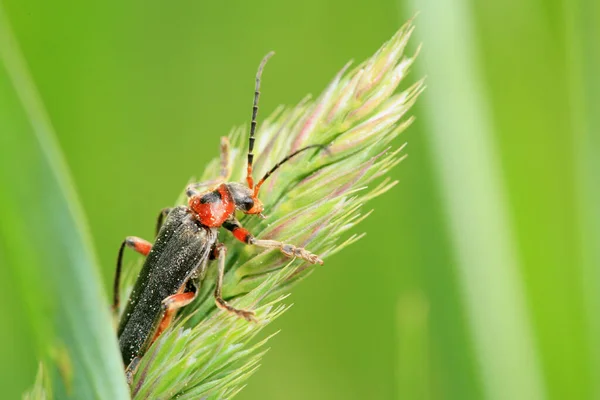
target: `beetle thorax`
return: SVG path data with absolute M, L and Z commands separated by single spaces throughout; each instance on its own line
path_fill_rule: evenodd
M 210 227 L 220 227 L 226 220 L 232 216 L 235 211 L 235 204 L 226 184 L 221 184 L 215 189 L 207 192 L 201 193 L 191 196 L 188 202 L 189 207 L 201 224 Z

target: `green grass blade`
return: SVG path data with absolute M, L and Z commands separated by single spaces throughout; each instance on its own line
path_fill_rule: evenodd
M 430 86 L 425 105 L 431 143 L 449 225 L 449 232 L 456 254 L 460 282 L 486 398 L 493 399 L 518 398 L 537 399 L 544 398 L 545 387 L 530 320 L 516 252 L 516 240 L 510 223 L 506 194 L 498 157 L 499 152 L 493 141 L 493 127 L 478 65 L 479 55 L 475 48 L 472 17 L 467 2 L 456 0 L 435 1 L 415 0 L 411 3 L 421 12 L 419 33 L 424 44 L 423 58 Z
M 7 265 L 12 283 L 17 289 L 19 302 L 23 304 L 34 335 L 35 345 L 40 357 L 50 361 L 48 370 L 56 398 L 99 399 L 126 399 L 128 394 L 106 300 L 101 288 L 94 254 L 82 211 L 48 117 L 13 36 L 5 13 L 0 3 L 0 188 L 0 242 L 3 260 Z
M 590 329 L 588 346 L 590 360 L 589 379 L 593 383 L 591 389 L 592 398 L 598 398 L 600 394 L 600 382 L 597 378 L 600 371 L 600 319 L 598 312 L 600 300 L 600 247 L 597 242 L 600 237 L 600 115 L 597 110 L 600 103 L 600 35 L 600 6 L 597 2 L 581 1 L 564 2 L 565 11 L 569 88 L 571 89 L 569 98 L 572 115 L 572 128 L 575 140 L 576 180 L 579 214 L 579 238 L 581 245 L 581 257 L 583 269 L 584 295 L 586 299 L 586 312 Z

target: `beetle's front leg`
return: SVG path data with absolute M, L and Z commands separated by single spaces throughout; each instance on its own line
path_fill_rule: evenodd
M 216 304 L 218 307 L 245 319 L 248 321 L 256 322 L 254 311 L 237 309 L 228 304 L 222 297 L 222 288 L 224 275 L 226 256 L 226 247 L 220 243 L 215 245 L 214 252 L 218 262 L 218 272 L 216 285 L 214 295 Z
M 260 240 L 253 237 L 249 242 L 249 244 L 265 248 L 277 248 L 285 255 L 289 257 L 297 257 L 305 260 L 313 264 L 319 263 L 317 264 L 323 265 L 323 260 L 318 256 L 310 252 L 303 248 L 273 240 Z
M 323 261 L 320 257 L 303 248 L 294 246 L 294 245 L 272 240 L 263 240 L 257 239 L 236 220 L 232 218 L 224 223 L 223 227 L 231 231 L 236 238 L 244 243 L 260 247 L 272 249 L 275 248 L 279 249 L 283 254 L 289 257 L 297 257 L 305 260 L 313 264 L 317 263 L 322 265 Z

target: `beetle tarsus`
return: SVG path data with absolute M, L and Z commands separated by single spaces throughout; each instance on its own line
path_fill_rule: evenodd
M 133 379 L 138 367 L 141 360 L 141 358 L 136 356 L 130 363 L 127 367 L 125 371 L 126 380 L 128 385 L 131 386 L 133 382 Z
M 254 316 L 256 314 L 252 311 L 234 308 L 225 301 L 222 296 L 222 288 L 227 248 L 221 243 L 217 243 L 213 251 L 217 254 L 218 262 L 218 272 L 216 285 L 214 293 L 215 301 L 216 305 L 220 308 L 236 315 L 249 321 L 255 322 L 257 321 Z
M 318 256 L 301 247 L 296 246 L 272 240 L 264 240 L 254 239 L 250 241 L 250 245 L 251 244 L 259 247 L 270 248 L 268 249 L 277 248 L 286 256 L 291 257 L 295 257 L 300 258 L 313 264 L 318 264 L 323 265 L 323 260 Z
M 228 304 L 225 300 L 220 297 L 215 297 L 215 302 L 217 306 L 221 309 L 233 314 L 250 322 L 257 322 L 254 311 L 239 309 L 235 308 Z

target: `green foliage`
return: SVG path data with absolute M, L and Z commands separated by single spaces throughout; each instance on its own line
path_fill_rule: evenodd
M 597 111 L 600 91 L 600 9 L 598 1 L 538 0 L 469 2 L 457 0 L 350 2 L 339 0 L 307 0 L 300 2 L 194 2 L 1 0 L 50 118 L 94 236 L 101 272 L 99 280 L 110 294 L 117 247 L 126 234 L 152 239 L 155 216 L 217 152 L 219 136 L 249 117 L 254 71 L 261 56 L 271 49 L 278 50 L 264 76 L 260 123 L 279 103 L 292 104 L 308 92 L 318 93 L 351 55 L 362 61 L 399 26 L 399 20 L 420 10 L 414 39 L 425 44 L 412 73 L 427 74 L 428 88 L 412 112 L 419 118 L 393 145 L 409 140 L 410 158 L 388 175 L 402 184 L 368 204 L 376 210 L 354 232 L 369 232 L 360 242 L 331 257 L 284 302 L 296 304 L 255 340 L 282 328 L 283 332 L 267 344 L 273 347 L 238 398 L 269 400 L 410 399 L 419 396 L 441 399 L 505 398 L 524 386 L 541 388 L 542 396 L 553 399 L 600 399 L 600 245 L 600 183 L 600 115 Z M 44 295 L 56 269 L 47 265 L 41 277 L 33 267 L 40 237 L 27 236 L 36 230 L 53 244 L 68 231 L 61 226 L 51 229 L 54 197 L 42 179 L 29 179 L 48 170 L 38 160 L 42 153 L 18 151 L 6 142 L 35 143 L 21 128 L 30 129 L 28 120 L 0 61 L 0 203 L 0 316 L 5 329 L 0 330 L 0 383 L 2 398 L 15 399 L 34 381 L 41 338 L 50 342 L 31 313 L 49 316 L 55 299 Z M 481 197 L 490 190 L 464 189 L 481 171 L 489 171 L 489 164 L 496 165 L 494 184 L 501 194 Z M 30 254 L 31 262 L 14 263 L 7 253 L 17 251 L 4 237 L 6 231 L 11 240 L 23 235 L 21 254 Z M 512 242 L 516 267 L 497 262 L 505 257 L 488 251 Z M 501 219 L 510 229 L 499 238 L 485 227 Z M 536 361 L 516 346 L 524 340 L 514 333 L 526 333 Z M 494 274 L 512 274 L 511 289 L 488 275 L 493 266 Z M 489 147 L 478 155 L 484 161 L 462 166 L 476 154 L 483 136 Z M 466 254 L 482 254 L 484 262 L 465 264 Z M 489 203 L 501 199 L 503 218 Z M 520 331 L 497 321 L 519 321 Z M 5 199 L 16 196 L 17 209 Z M 484 233 L 468 234 L 474 225 Z M 464 213 L 450 213 L 463 205 Z
M 49 360 L 48 380 L 39 378 L 38 382 L 51 382 L 56 398 L 127 399 L 127 392 L 105 298 L 100 286 L 96 262 L 81 209 L 55 137 L 54 132 L 0 4 L 0 137 L 0 188 L 0 260 L 10 266 L 6 284 L 18 292 L 10 301 L 22 307 L 35 333 L 32 344 L 41 360 Z M 31 398 L 37 398 L 42 391 L 39 386 L 31 392 Z M 30 207 L 30 198 L 37 198 L 36 207 Z
M 32 388 L 23 395 L 23 400 L 50 400 L 52 395 L 51 386 L 44 367 L 42 363 L 40 363 L 36 377 L 35 381 Z
M 255 177 L 260 177 L 273 165 L 291 151 L 315 143 L 326 145 L 328 150 L 298 157 L 274 174 L 263 188 L 261 198 L 265 205 L 266 220 L 246 215 L 240 222 L 258 238 L 278 240 L 304 247 L 326 259 L 361 237 L 348 232 L 367 216 L 363 210 L 364 203 L 388 190 L 396 184 L 384 176 L 401 161 L 400 149 L 392 150 L 389 144 L 412 123 L 412 117 L 400 122 L 423 89 L 423 82 L 419 81 L 400 93 L 394 93 L 415 59 L 403 54 L 413 29 L 409 22 L 372 57 L 348 72 L 350 64 L 345 66 L 316 101 L 304 100 L 293 109 L 279 108 L 260 125 L 255 146 Z M 288 309 L 282 302 L 293 285 L 313 271 L 315 267 L 299 260 L 289 260 L 277 251 L 266 251 L 230 242 L 223 294 L 236 307 L 256 310 L 258 323 L 250 323 L 216 309 L 212 295 L 214 288 L 214 269 L 204 279 L 196 302 L 182 310 L 180 320 L 157 340 L 143 359 L 133 381 L 132 392 L 134 398 L 175 398 L 184 399 L 207 398 L 230 398 L 239 391 L 258 366 L 268 338 L 255 343 L 252 339 L 266 326 Z M 232 180 L 244 181 L 247 128 L 237 128 L 228 136 L 231 143 L 230 160 L 233 173 Z M 219 159 L 214 159 L 200 181 L 209 181 L 219 175 Z M 134 267 L 124 279 L 123 299 L 130 290 L 137 273 Z

